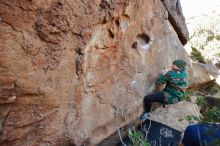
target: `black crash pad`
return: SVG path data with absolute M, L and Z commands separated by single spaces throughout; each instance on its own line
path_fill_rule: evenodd
M 151 120 L 151 125 L 148 133 L 147 136 L 148 141 L 151 143 L 151 146 L 178 146 L 178 144 L 180 140 L 181 136 L 181 132 L 177 130 L 158 122 Z M 144 129 L 148 129 L 150 122 L 150 120 L 147 120 L 142 124 L 143 125 L 138 127 L 138 130 L 142 131 L 145 136 L 145 132 L 143 132 Z M 131 139 L 130 141 L 129 137 L 126 137 L 123 141 L 126 145 L 131 146 L 132 146 Z M 117 145 L 119 146 L 123 146 L 123 144 L 121 143 Z

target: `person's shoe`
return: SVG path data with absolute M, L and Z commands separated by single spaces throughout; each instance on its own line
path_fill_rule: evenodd
M 142 121 L 146 121 L 145 120 L 150 118 L 150 113 L 148 112 L 143 112 L 140 117 L 141 122 Z

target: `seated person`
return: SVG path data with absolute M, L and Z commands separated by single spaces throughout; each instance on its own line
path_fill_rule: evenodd
M 182 143 L 178 146 L 220 146 L 220 124 L 213 124 L 205 123 L 201 123 L 199 124 L 191 125 L 187 127 L 184 133 L 184 138 L 183 136 Z

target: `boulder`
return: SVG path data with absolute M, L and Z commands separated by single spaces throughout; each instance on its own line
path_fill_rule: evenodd
M 122 127 L 136 118 L 141 113 L 143 97 L 154 90 L 154 80 L 165 66 L 171 65 L 173 60 L 181 58 L 190 62 L 179 38 L 177 33 L 183 25 L 179 25 L 177 30 L 169 20 L 167 9 L 160 0 L 137 1 L 129 0 L 65 0 L 19 0 L 8 0 L 0 2 L 0 124 L 0 145 L 20 145 L 27 146 L 38 145 L 43 146 L 48 145 L 52 146 L 61 145 L 95 145 L 116 131 L 118 127 Z
M 217 74 L 215 69 L 214 71 L 212 70 L 208 70 L 206 66 L 207 66 L 207 65 L 199 63 L 192 62 L 190 66 L 189 72 L 190 78 L 189 77 L 190 81 L 190 88 L 196 88 L 201 85 L 205 84 L 211 81 L 212 80 L 214 80 L 214 75 L 215 77 L 218 73 Z
M 151 119 L 153 120 L 161 123 L 171 127 L 175 129 L 180 131 L 184 131 L 186 127 L 190 124 L 197 121 L 193 120 L 191 121 L 187 120 L 187 116 L 192 116 L 199 117 L 201 116 L 199 108 L 196 104 L 190 102 L 182 101 L 175 104 L 167 105 L 166 104 L 165 108 L 161 107 L 158 108 L 153 111 L 152 110 Z
M 182 44 L 185 45 L 189 39 L 189 33 L 185 22 L 185 18 L 182 12 L 182 8 L 181 5 L 180 0 L 162 0 L 162 1 L 168 12 L 168 18 L 174 28 L 175 29 Z

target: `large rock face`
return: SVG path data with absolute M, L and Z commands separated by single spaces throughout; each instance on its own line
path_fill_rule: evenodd
M 153 82 L 163 67 L 168 65 L 176 58 L 188 59 L 185 51 L 177 34 L 185 29 L 178 29 L 177 33 L 168 19 L 168 11 L 160 0 L 67 0 L 18 0 L 1 0 L 0 5 L 0 125 L 0 145 L 21 145 L 25 146 L 38 145 L 42 146 L 67 145 L 94 145 L 110 135 L 117 129 L 137 117 L 142 109 L 142 97 L 154 89 Z
M 169 15 L 168 14 L 168 18 L 178 35 L 178 37 L 184 46 L 186 44 L 189 39 L 189 33 L 186 25 L 184 16 L 182 14 L 182 8 L 180 2 L 180 0 L 162 0 L 162 1 L 165 6 L 167 10 Z

